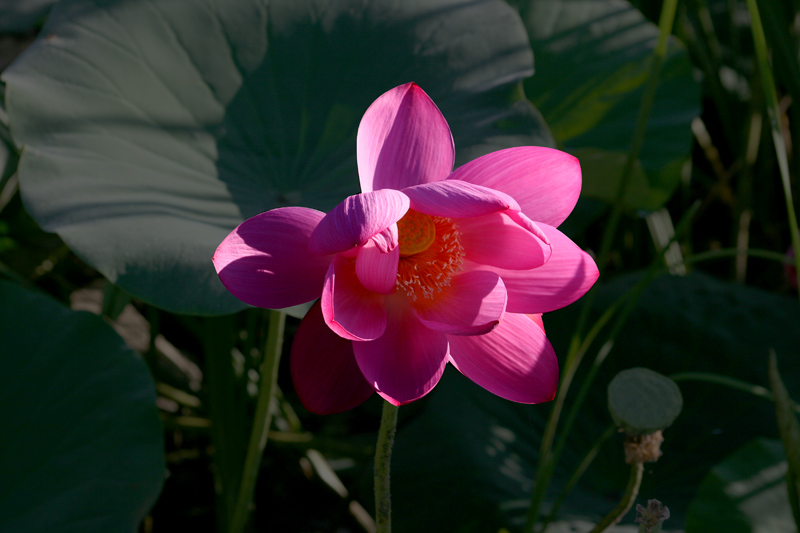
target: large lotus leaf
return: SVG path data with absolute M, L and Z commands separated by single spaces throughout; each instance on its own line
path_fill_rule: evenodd
M 16 170 L 16 166 L 18 161 L 18 156 L 14 150 L 13 143 L 10 134 L 8 124 L 8 119 L 2 94 L 0 92 L 0 192 L 8 179 Z M 3 86 L 0 82 L 0 91 L 3 91 Z
M 43 295 L 0 280 L 0 417 L 5 428 L 0 435 L 0 532 L 72 532 L 79 533 L 134 532 L 159 494 L 165 472 L 161 426 L 155 403 L 155 389 L 145 364 L 101 318 L 90 313 L 72 311 Z
M 0 5 L 0 33 L 22 34 L 30 31 L 40 23 L 57 0 L 4 0 Z
M 519 9 L 530 36 L 531 45 L 536 56 L 536 75 L 524 82 L 526 94 L 543 114 L 559 144 L 568 151 L 583 149 L 608 152 L 608 157 L 629 152 L 659 30 L 626 0 L 511 0 Z M 700 87 L 693 77 L 692 66 L 685 48 L 672 38 L 660 75 L 658 88 L 648 124 L 645 140 L 639 157 L 644 174 L 634 174 L 633 189 L 649 192 L 643 197 L 627 198 L 629 208 L 656 209 L 664 204 L 679 183 L 682 164 L 689 156 L 692 143 L 691 122 L 699 113 Z M 614 197 L 618 178 L 609 174 L 621 174 L 623 164 L 584 169 L 585 192 L 607 201 Z M 645 178 L 644 184 L 634 182 Z
M 24 150 L 20 165 L 21 190 L 26 207 L 45 230 L 57 232 L 78 255 L 132 295 L 172 311 L 205 314 L 230 312 L 244 307 L 219 282 L 209 259 L 217 245 L 241 220 L 277 206 L 300 205 L 326 210 L 359 189 L 355 161 L 355 135 L 362 113 L 383 91 L 414 80 L 439 104 L 454 133 L 458 161 L 513 144 L 549 144 L 553 142 L 537 111 L 523 98 L 518 81 L 532 74 L 532 55 L 518 14 L 500 0 L 335 1 L 289 0 L 229 0 L 136 2 L 121 0 L 64 0 L 55 7 L 38 41 L 4 74 L 12 134 Z
M 697 533 L 711 531 L 723 531 L 733 533 L 791 533 L 796 531 L 787 495 L 786 478 L 787 464 L 781 441 L 761 438 L 749 443 L 715 466 L 709 473 L 698 488 L 697 496 L 690 505 L 686 521 L 687 533 Z
M 516 532 L 524 521 L 535 472 L 538 452 L 549 405 L 526 406 L 512 403 L 491 395 L 450 368 L 417 415 L 399 429 L 393 459 L 393 515 L 398 531 L 496 531 L 500 526 Z M 620 370 L 644 366 L 665 375 L 691 371 L 715 372 L 767 387 L 767 354 L 772 346 L 780 359 L 781 373 L 792 397 L 800 397 L 800 360 L 795 356 L 800 340 L 800 312 L 795 299 L 695 274 L 685 277 L 662 276 L 646 290 L 600 370 L 569 439 L 544 506 L 545 513 L 569 475 L 611 421 L 606 402 L 606 386 Z M 654 497 L 668 506 L 672 515 L 664 528 L 671 531 L 683 529 L 689 505 L 710 469 L 756 436 L 778 437 L 773 403 L 735 390 L 703 382 L 678 381 L 684 401 L 683 411 L 664 433 L 663 457 L 646 467 L 638 504 Z M 586 531 L 614 507 L 624 490 L 629 470 L 624 461 L 621 435 L 615 435 L 605 443 L 595 461 L 565 503 L 555 531 Z M 559 356 L 565 356 L 579 308 L 579 304 L 544 316 L 545 329 Z M 628 276 L 599 287 L 592 314 L 594 318 L 640 278 Z M 596 351 L 590 349 L 573 385 L 572 399 Z M 631 529 L 635 515 L 632 511 L 619 526 Z

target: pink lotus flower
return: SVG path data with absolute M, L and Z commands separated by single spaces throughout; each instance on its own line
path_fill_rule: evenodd
M 582 296 L 597 280 L 598 272 L 592 259 L 556 228 L 574 208 L 581 188 L 579 161 L 566 153 L 542 147 L 511 148 L 485 155 L 454 170 L 454 143 L 447 123 L 435 104 L 418 85 L 410 83 L 386 92 L 367 109 L 357 133 L 357 161 L 362 193 L 349 197 L 327 214 L 303 207 L 276 208 L 243 222 L 219 246 L 213 259 L 219 277 L 231 293 L 250 305 L 280 309 L 320 298 L 301 322 L 292 346 L 291 369 L 296 390 L 306 409 L 319 414 L 341 412 L 360 404 L 375 391 L 395 406 L 426 396 L 439 380 L 448 362 L 477 384 L 499 396 L 522 404 L 553 400 L 558 382 L 558 361 L 542 327 L 525 314 L 535 315 L 561 308 Z

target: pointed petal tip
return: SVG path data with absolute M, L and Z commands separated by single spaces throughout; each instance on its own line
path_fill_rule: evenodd
M 581 249 L 565 235 L 552 226 L 541 224 L 541 228 L 546 232 L 552 244 L 552 253 L 547 262 L 540 267 L 529 270 L 501 270 L 489 267 L 498 273 L 505 283 L 508 296 L 507 311 L 513 313 L 533 314 L 553 311 L 571 304 L 587 293 L 599 278 L 599 271 L 596 264 L 590 255 Z
M 416 400 L 427 394 L 439 381 L 447 362 L 448 346 L 445 334 L 428 329 L 416 319 L 403 296 L 402 298 L 387 297 L 387 327 L 384 335 L 374 341 L 352 343 L 357 363 L 367 381 L 378 394 L 395 405 L 402 405 Z
M 364 114 L 358 128 L 356 153 L 360 184 L 364 192 L 386 189 L 401 189 L 418 184 L 443 180 L 452 172 L 455 156 L 455 149 L 451 132 L 443 115 L 430 97 L 414 81 L 389 90 L 377 98 Z

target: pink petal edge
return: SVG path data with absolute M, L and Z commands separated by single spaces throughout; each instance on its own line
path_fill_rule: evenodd
M 406 404 L 424 396 L 438 383 L 448 360 L 448 346 L 445 334 L 428 329 L 416 319 L 404 295 L 386 296 L 387 322 L 386 332 L 379 339 L 368 342 L 355 342 L 353 348 L 357 363 L 362 373 L 378 394 L 394 405 Z
M 430 303 L 424 300 L 411 303 L 417 318 L 428 328 L 454 335 L 481 335 L 487 333 L 499 324 L 504 314 L 506 305 L 506 292 L 502 280 L 497 276 L 487 271 L 473 271 L 459 274 L 452 279 L 451 284 Z
M 399 245 L 389 252 L 383 253 L 375 243 L 373 238 L 360 248 L 355 265 L 357 277 L 366 290 L 385 295 L 395 293 L 399 261 Z
M 536 313 L 532 314 L 526 314 L 526 317 L 527 316 L 543 330 L 541 331 L 545 331 L 545 330 L 543 322 L 542 313 Z
M 388 324 L 384 307 L 384 296 L 370 291 L 362 286 L 358 279 L 354 263 L 350 260 L 337 256 L 332 262 L 326 276 L 322 292 L 321 305 L 322 313 L 326 323 L 334 333 L 348 340 L 361 341 L 373 340 L 382 336 Z
M 471 380 L 493 394 L 514 402 L 529 404 L 551 401 L 556 395 L 559 374 L 557 357 L 542 328 L 525 315 L 507 313 L 499 326 L 486 335 L 474 336 L 448 336 L 451 351 L 450 360 L 459 371 Z
M 358 128 L 357 139 L 357 160 L 361 189 L 365 192 L 383 189 L 401 189 L 411 186 L 445 179 L 452 171 L 455 154 L 453 139 L 447 122 L 435 104 L 425 92 L 415 83 L 407 83 L 388 91 L 375 100 L 365 113 Z
M 393 233 L 391 228 L 408 211 L 410 202 L 407 196 L 399 191 L 386 189 L 352 196 L 347 198 L 322 218 L 310 237 L 309 248 L 312 253 L 322 255 L 343 252 L 364 244 L 370 238 L 379 233 L 382 241 L 381 246 L 387 250 L 397 245 L 397 234 L 396 225 Z
M 410 199 L 411 209 L 428 215 L 455 218 L 461 218 L 481 216 L 497 212 L 510 210 L 519 211 L 519 206 L 513 198 L 506 194 L 484 187 L 460 181 L 446 180 L 407 188 L 402 190 Z
M 301 304 L 319 298 L 332 255 L 313 255 L 308 249 L 308 242 L 315 227 L 325 215 L 319 211 L 300 207 L 285 207 L 259 214 L 245 221 L 232 231 L 217 248 L 212 260 L 221 281 L 232 294 L 246 303 L 260 307 L 277 309 Z
M 507 312 L 532 314 L 549 312 L 567 306 L 582 297 L 594 284 L 599 276 L 598 268 L 591 257 L 557 229 L 546 224 L 539 224 L 540 228 L 545 232 L 552 244 L 552 254 L 547 263 L 540 267 L 530 270 L 509 270 L 473 265 L 465 265 L 465 269 L 480 268 L 497 272 L 504 281 L 508 295 Z
M 523 213 L 533 220 L 555 226 L 560 225 L 573 210 L 580 194 L 581 186 L 581 173 L 579 161 L 573 156 L 561 151 L 543 147 L 526 146 L 506 149 L 490 153 L 469 162 L 454 171 L 447 180 L 459 180 L 484 186 L 511 195 L 519 204 Z
M 516 223 L 508 213 L 495 213 L 481 217 L 458 219 L 454 220 L 461 234 L 459 240 L 465 251 L 465 259 L 478 263 L 504 269 L 527 270 L 539 267 L 548 261 L 552 252 L 551 245 L 532 232 Z

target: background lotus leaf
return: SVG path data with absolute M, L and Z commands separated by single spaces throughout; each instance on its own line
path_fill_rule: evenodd
M 101 318 L 87 312 L 71 311 L 45 295 L 27 290 L 5 281 L 0 281 L 0 360 L 3 370 L 0 374 L 0 416 L 6 429 L 0 433 L 0 516 L 0 532 L 44 533 L 54 531 L 79 533 L 135 532 L 159 494 L 165 475 L 161 424 L 155 402 L 155 388 L 146 365 Z
M 245 307 L 220 284 L 209 259 L 219 243 L 243 219 L 283 205 L 300 205 L 325 210 L 359 190 L 355 162 L 355 133 L 363 112 L 383 91 L 414 80 L 435 100 L 451 123 L 459 163 L 487 152 L 512 145 L 553 143 L 538 113 L 522 96 L 517 82 L 532 74 L 532 56 L 524 29 L 516 13 L 501 0 L 450 0 L 391 2 L 285 0 L 266 3 L 241 0 L 133 2 L 122 0 L 64 0 L 56 5 L 37 41 L 3 74 L 14 141 L 24 149 L 19 168 L 22 195 L 27 209 L 45 230 L 58 233 L 76 254 L 132 295 L 173 312 L 211 314 L 230 312 Z

